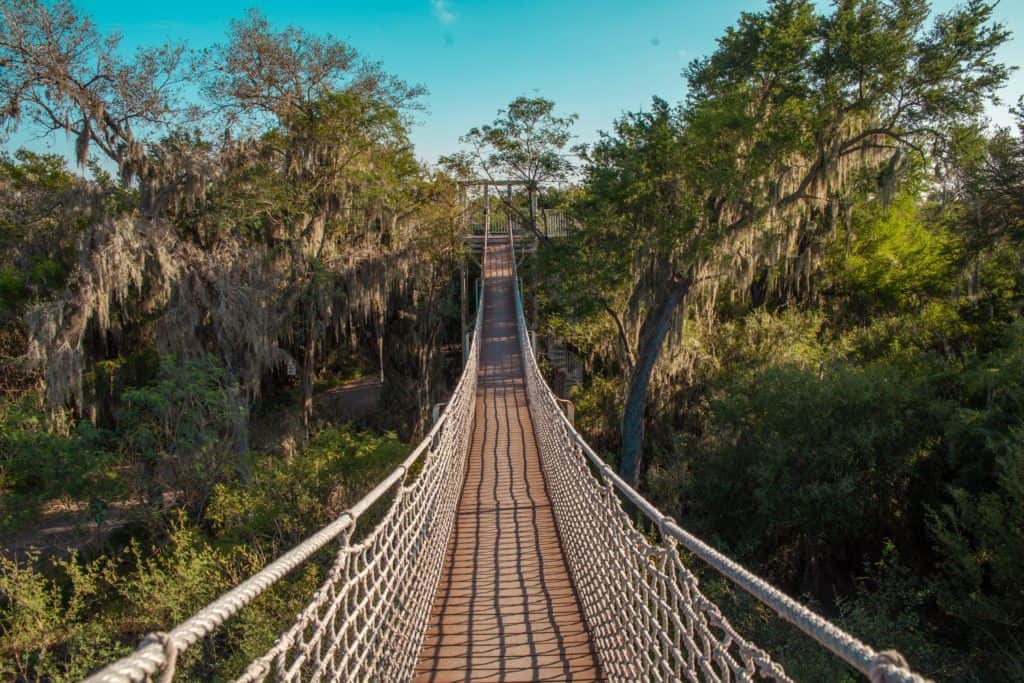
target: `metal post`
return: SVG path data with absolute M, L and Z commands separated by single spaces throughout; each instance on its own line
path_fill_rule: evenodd
M 539 241 L 534 231 L 534 245 L 532 261 L 532 273 L 533 285 L 531 319 L 532 317 L 532 327 L 536 330 L 538 322 L 538 299 L 537 295 L 538 285 L 538 268 L 537 255 L 539 247 Z M 537 216 L 537 197 L 535 193 L 530 196 L 531 206 L 531 216 Z M 533 224 L 532 228 L 536 231 L 537 226 Z
M 484 185 L 484 229 L 485 235 L 490 235 L 491 217 L 490 200 L 489 185 Z
M 460 261 L 460 297 L 461 319 L 461 336 L 464 341 L 467 336 L 468 301 L 467 272 L 466 257 L 464 253 Z M 464 367 L 466 363 L 469 351 L 464 342 L 462 348 L 462 361 Z

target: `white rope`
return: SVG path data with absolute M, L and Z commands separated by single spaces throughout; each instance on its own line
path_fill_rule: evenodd
M 513 239 L 513 269 L 518 332 L 526 376 L 527 396 L 562 543 L 605 676 L 612 681 L 749 680 L 758 677 L 790 681 L 780 665 L 776 663 L 765 652 L 739 636 L 718 608 L 699 591 L 697 578 L 683 564 L 677 545 L 682 545 L 778 614 L 875 682 L 924 683 L 927 680 L 911 672 L 902 656 L 893 651 L 878 653 L 682 529 L 626 483 L 585 442 L 562 412 L 534 360 L 516 276 Z M 660 543 L 639 532 L 622 506 L 620 496 L 632 502 L 659 529 Z

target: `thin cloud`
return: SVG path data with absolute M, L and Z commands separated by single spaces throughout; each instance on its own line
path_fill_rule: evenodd
M 456 21 L 456 17 L 451 8 L 451 4 L 449 0 L 431 0 L 434 15 L 442 25 L 448 26 L 452 24 Z

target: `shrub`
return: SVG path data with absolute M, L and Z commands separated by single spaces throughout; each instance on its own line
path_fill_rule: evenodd
M 318 525 L 325 523 L 354 503 L 384 478 L 408 454 L 409 449 L 392 434 L 380 435 L 357 431 L 350 426 L 326 428 L 313 437 L 308 446 L 288 459 L 268 455 L 256 457 L 251 478 L 247 481 L 222 482 L 215 487 L 206 515 L 218 537 L 239 541 L 256 539 L 288 542 L 306 535 Z
M 184 506 L 195 519 L 201 517 L 214 486 L 231 478 L 241 470 L 241 463 L 234 449 L 234 438 L 240 422 L 247 420 L 246 415 L 239 416 L 240 405 L 227 381 L 223 367 L 212 356 L 180 361 L 172 357 L 162 358 L 156 381 L 145 386 L 125 391 L 122 397 L 127 406 L 119 424 L 122 452 L 127 460 L 135 463 L 141 475 L 139 480 L 146 488 L 142 493 L 152 506 L 162 507 L 164 495 L 181 496 Z
M 7 499 L 0 510 L 0 525 L 8 526 L 33 516 L 40 502 L 47 499 L 64 497 L 102 502 L 110 499 L 118 489 L 112 467 L 116 459 L 104 446 L 106 435 L 83 422 L 71 430 L 67 429 L 66 416 L 61 413 L 47 414 L 43 409 L 38 395 L 29 394 L 14 399 L 0 400 L 0 495 Z

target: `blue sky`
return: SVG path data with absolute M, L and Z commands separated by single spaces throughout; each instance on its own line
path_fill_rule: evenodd
M 123 32 L 125 47 L 182 39 L 198 49 L 223 39 L 230 19 L 240 17 L 247 7 L 256 6 L 276 25 L 293 24 L 317 33 L 330 33 L 347 41 L 368 58 L 382 62 L 385 68 L 406 80 L 424 84 L 430 91 L 412 134 L 419 158 L 429 161 L 458 148 L 458 137 L 470 127 L 493 120 L 497 110 L 519 94 L 539 94 L 554 100 L 561 111 L 579 113 L 576 131 L 579 141 L 589 141 L 624 111 L 646 107 L 653 94 L 675 102 L 685 95 L 681 71 L 691 59 L 710 53 L 725 27 L 734 23 L 740 12 L 762 10 L 765 0 L 520 0 L 509 2 L 478 0 L 335 0 L 329 3 L 278 0 L 223 2 L 184 0 L 157 3 L 116 0 L 81 0 L 74 3 L 92 16 L 102 30 Z M 1024 65 L 1024 0 L 1003 0 L 995 13 L 1018 37 L 1003 49 L 1001 57 L 1007 64 Z M 1024 92 L 1024 74 L 1016 72 L 1002 98 L 1011 104 Z M 996 123 L 1010 124 L 1006 104 L 989 112 Z M 933 0 L 934 9 L 941 11 L 957 4 L 955 0 Z M 53 150 L 63 151 L 67 145 L 62 136 L 52 141 Z M 25 143 L 26 137 L 20 134 L 6 144 L 9 148 Z M 35 140 L 30 146 L 41 149 L 45 144 Z

